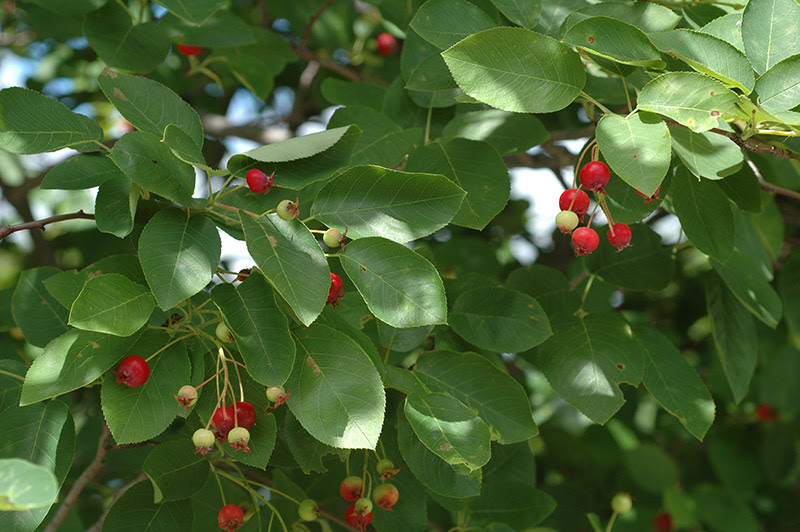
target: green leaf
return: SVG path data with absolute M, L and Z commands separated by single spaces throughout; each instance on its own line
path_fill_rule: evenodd
M 204 484 L 209 473 L 209 461 L 203 456 L 195 452 L 195 448 L 190 438 L 184 438 L 161 443 L 150 452 L 142 465 L 142 469 L 154 484 L 157 502 L 180 500 L 188 498 L 201 489 Z
M 76 328 L 120 336 L 130 336 L 142 327 L 148 320 L 155 305 L 155 300 L 147 288 L 131 281 L 125 276 L 113 272 L 95 277 L 88 280 L 72 306 L 68 323 Z
M 395 328 L 388 325 L 383 322 L 376 322 L 378 337 L 381 346 L 396 352 L 409 352 L 421 344 L 429 335 L 433 329 L 433 325 L 408 328 Z
M 745 53 L 744 44 L 742 40 L 741 28 L 742 16 L 741 12 L 734 12 L 714 19 L 701 28 L 701 32 L 711 35 L 732 45 L 740 52 Z
M 786 59 L 775 65 L 767 71 L 757 80 L 755 88 L 758 95 L 759 104 L 768 112 L 777 113 L 790 110 L 800 105 L 800 54 Z
M 587 258 L 586 264 L 589 271 L 600 276 L 611 284 L 631 290 L 662 290 L 671 282 L 674 270 L 674 258 L 671 249 L 661 244 L 661 236 L 644 224 L 635 224 L 631 226 L 632 232 L 631 247 L 618 251 L 611 245 L 602 245 Z M 609 227 L 604 227 L 597 232 L 601 235 L 606 235 Z
M 453 396 L 441 393 L 431 393 L 426 395 L 411 394 L 406 399 L 404 405 L 404 413 L 417 436 L 427 448 L 451 465 L 463 465 L 472 471 L 488 463 L 490 456 L 490 431 L 485 422 L 466 406 Z
M 533 30 L 538 23 L 541 10 L 541 0 L 491 0 L 492 2 L 503 15 L 514 23 L 527 29 Z
M 179 127 L 173 124 L 169 124 L 165 129 L 163 142 L 167 145 L 176 157 L 187 164 L 199 167 L 211 174 L 217 174 L 228 173 L 221 170 L 217 170 L 207 164 L 204 157 L 201 149 L 188 134 L 187 134 Z
M 462 93 L 449 71 L 441 55 L 437 53 L 432 53 L 417 65 L 408 78 L 405 87 L 408 91 L 416 91 L 428 93 L 430 98 L 429 107 L 448 107 L 456 104 L 457 99 Z M 413 98 L 419 106 L 423 103 Z
M 756 328 L 751 315 L 747 311 L 736 299 L 731 291 L 715 275 L 706 279 L 706 294 L 707 306 L 715 348 L 737 405 L 747 395 L 757 361 L 758 347 L 758 338 Z
M 716 182 L 717 184 L 725 193 L 740 209 L 755 213 L 761 212 L 762 208 L 761 201 L 761 192 L 757 177 L 749 165 L 744 164 L 737 172 L 723 179 Z
M 700 32 L 687 29 L 680 29 L 649 34 L 649 38 L 660 51 L 684 61 L 697 71 L 711 76 L 748 94 L 754 89 L 754 75 L 746 57 L 730 44 L 716 37 Z
M 751 450 L 750 445 L 746 446 L 733 438 L 715 438 L 709 441 L 708 457 L 715 474 L 727 488 L 732 492 L 747 496 L 752 495 L 756 488 L 761 482 L 760 467 L 757 456 Z
M 680 16 L 670 9 L 656 4 L 639 2 L 635 3 L 627 3 L 607 1 L 583 7 L 572 12 L 561 25 L 561 36 L 574 25 L 588 18 L 600 16 L 615 19 L 636 27 L 646 33 L 670 30 L 680 21 Z
M 374 166 L 358 166 L 347 170 L 330 181 L 320 190 L 314 201 L 310 214 L 326 225 L 348 231 L 348 236 L 355 239 L 372 236 L 379 236 L 403 243 L 427 236 L 447 225 L 460 208 L 465 192 L 450 180 L 440 175 L 402 172 Z
M 162 5 L 175 15 L 192 23 L 197 24 L 201 24 L 218 10 L 226 4 L 226 0 L 194 0 L 188 3 L 181 0 L 156 0 L 157 3 Z
M 323 463 L 322 458 L 330 454 L 338 455 L 341 460 L 345 460 L 349 450 L 337 449 L 321 442 L 308 433 L 289 410 L 286 414 L 281 433 L 293 457 L 305 474 L 309 474 L 313 471 L 323 473 L 327 471 Z
M 72 148 L 82 151 L 97 151 L 99 142 L 103 139 L 103 131 L 99 124 L 92 119 L 72 112 L 63 104 L 32 90 L 16 87 L 11 87 L 0 90 L 0 149 L 19 154 L 30 154 L 55 151 L 64 148 Z
M 442 54 L 455 80 L 465 93 L 480 101 L 502 110 L 527 113 L 546 113 L 562 109 L 574 101 L 585 84 L 585 70 L 577 53 L 554 39 L 525 29 L 501 27 L 481 32 L 466 38 Z
M 33 464 L 25 460 L 14 458 L 9 459 L 0 459 L 0 511 L 17 511 L 51 506 L 57 499 L 59 488 L 58 482 L 51 470 L 45 467 Z
M 775 328 L 779 322 L 782 314 L 782 306 L 780 298 L 768 282 L 763 271 L 757 265 L 754 260 L 735 249 L 728 259 L 724 261 L 719 261 L 712 257 L 712 265 L 739 302 L 754 315 L 770 327 Z
M 108 2 L 105 7 L 86 15 L 84 19 L 84 35 L 101 60 L 110 66 L 130 71 L 146 73 L 151 71 L 163 62 L 169 51 L 169 41 L 162 27 L 153 21 L 134 25 L 131 18 L 118 2 Z
M 730 256 L 734 245 L 734 221 L 729 201 L 723 192 L 710 181 L 703 179 L 699 180 L 693 176 L 684 167 L 679 167 L 672 181 L 671 190 L 673 208 L 687 237 L 697 249 L 719 260 L 725 260 Z
M 292 370 L 296 351 L 294 342 L 289 332 L 288 321 L 276 302 L 273 290 L 259 272 L 253 272 L 246 280 L 237 287 L 224 283 L 216 286 L 211 294 L 212 300 L 222 312 L 225 322 L 236 341 L 236 345 L 247 367 L 247 371 L 254 380 L 266 386 L 281 386 L 286 382 Z
M 721 114 L 727 117 L 738 115 L 736 105 L 738 98 L 735 94 L 720 83 L 701 74 L 682 72 L 671 72 L 660 76 L 648 82 L 642 90 L 637 100 L 637 107 L 642 110 L 654 112 L 669 117 L 696 132 L 707 131 L 718 126 Z
M 125 238 L 133 229 L 135 216 L 141 189 L 123 174 L 120 171 L 117 177 L 109 180 L 100 185 L 95 202 L 95 214 L 97 229 L 101 232 L 113 234 L 119 238 Z
M 195 173 L 192 167 L 175 157 L 167 146 L 161 142 L 159 136 L 146 132 L 132 132 L 125 135 L 117 141 L 110 156 L 114 162 L 125 174 L 129 178 L 144 189 L 179 203 L 188 204 L 191 200 L 195 184 Z
M 109 510 L 103 524 L 103 531 L 134 532 L 159 532 L 173 530 L 190 530 L 192 522 L 192 508 L 188 500 L 156 504 L 154 489 L 150 482 L 140 482 L 125 491 Z
M 469 342 L 483 349 L 498 352 L 521 352 L 532 348 L 544 342 L 552 333 L 548 318 L 537 301 L 526 294 L 506 288 L 496 287 L 482 287 L 465 292 L 458 296 L 453 305 L 450 318 L 451 328 L 460 336 Z
M 686 166 L 695 176 L 715 180 L 721 179 L 738 171 L 742 166 L 744 161 L 741 148 L 730 139 L 725 136 L 710 132 L 695 133 L 685 128 L 674 126 L 669 126 L 673 149 Z
M 96 154 L 80 154 L 65 161 L 55 166 L 47 172 L 41 185 L 42 189 L 80 190 L 102 185 L 105 181 L 125 176 L 108 156 Z
M 173 396 L 181 386 L 189 381 L 191 368 L 186 351 L 186 344 L 182 342 L 168 347 L 149 362 L 150 376 L 143 385 L 133 388 L 117 383 L 112 374 L 107 374 L 102 387 L 101 399 L 103 414 L 116 443 L 121 444 L 142 442 L 161 434 L 172 422 L 182 408 Z M 145 359 L 166 346 L 169 342 L 169 338 L 165 333 L 158 331 L 146 331 L 137 343 L 140 350 L 138 354 Z
M 73 329 L 50 342 L 42 353 L 36 358 L 28 371 L 20 399 L 20 405 L 27 405 L 55 397 L 82 387 L 93 382 L 113 366 L 116 362 L 129 355 L 138 354 L 142 347 L 140 335 L 121 337 Z
M 468 36 L 494 27 L 495 23 L 485 11 L 464 0 L 429 0 L 424 3 L 408 26 L 426 40 L 441 49 L 446 49 Z
M 563 42 L 575 46 L 616 62 L 629 65 L 659 69 L 663 69 L 665 65 L 658 51 L 651 43 L 647 36 L 638 28 L 620 20 L 603 16 L 595 16 L 577 22 L 568 29 L 563 38 Z
M 678 469 L 672 458 L 657 445 L 648 443 L 626 452 L 624 458 L 627 472 L 639 486 L 646 491 L 655 494 L 660 494 L 665 490 L 674 486 L 678 481 Z
M 645 326 L 635 328 L 634 338 L 646 361 L 643 382 L 648 390 L 662 407 L 678 419 L 695 438 L 702 441 L 714 420 L 715 406 L 711 395 L 695 369 L 691 367 L 683 355 L 668 338 L 655 330 Z
M 762 75 L 784 59 L 800 53 L 800 6 L 794 0 L 752 0 L 747 3 L 742 15 L 741 31 L 743 43 L 749 60 L 757 74 Z
M 418 379 L 433 391 L 451 395 L 478 414 L 490 428 L 493 438 L 505 445 L 527 440 L 538 434 L 538 429 L 533 419 L 530 402 L 526 392 L 509 374 L 502 372 L 485 357 L 471 353 L 458 353 L 447 351 L 425 352 L 417 361 L 414 372 Z
M 452 220 L 453 224 L 480 230 L 484 228 L 506 205 L 509 197 L 510 179 L 506 165 L 493 147 L 484 142 L 458 138 L 444 142 L 435 142 L 414 151 L 410 154 L 406 164 L 406 171 L 439 173 L 447 177 L 468 193 Z
M 339 448 L 375 448 L 384 421 L 385 397 L 380 378 L 374 366 L 362 349 L 350 338 L 332 328 L 319 324 L 314 324 L 296 335 L 298 354 L 292 374 L 286 387 L 291 394 L 287 401 L 289 408 L 307 431 L 325 444 Z
M 255 219 L 248 215 L 240 212 L 240 217 L 245 234 L 248 251 L 266 278 L 275 289 L 288 303 L 302 323 L 309 325 L 316 319 L 324 307 L 330 285 L 330 273 L 326 258 L 316 239 L 302 223 L 292 220 L 287 222 L 274 213 Z
M 370 83 L 346 81 L 332 77 L 328 77 L 321 84 L 320 89 L 322 96 L 329 102 L 336 105 L 351 106 L 364 106 L 379 110 L 383 109 L 383 103 L 387 93 L 387 88 Z
M 546 519 L 556 509 L 556 501 L 547 493 L 528 484 L 520 482 L 490 482 L 483 486 L 481 496 L 469 503 L 470 517 L 480 524 L 496 522 L 503 523 L 509 526 L 509 530 L 529 530 Z M 492 527 L 486 530 L 496 530 Z
M 164 209 L 155 214 L 146 225 L 140 237 L 138 246 L 140 262 L 148 284 L 161 308 L 167 310 L 203 289 L 211 280 L 218 266 L 221 250 L 221 241 L 215 225 L 204 215 L 189 215 L 177 209 Z
M 389 167 L 395 167 L 413 148 L 415 143 L 421 139 L 422 130 L 418 128 L 404 130 L 386 115 L 379 111 L 367 107 L 347 106 L 336 110 L 329 122 L 329 127 L 336 128 L 353 124 L 359 127 L 363 133 L 354 146 L 350 162 L 355 165 L 362 164 L 373 164 Z
M 671 158 L 671 149 L 669 129 L 661 120 L 651 114 L 638 112 L 626 118 L 618 115 L 605 115 L 598 123 L 596 132 L 597 144 L 612 170 L 631 186 L 649 196 L 653 195 L 666 175 Z
M 619 387 L 620 382 L 638 386 L 644 373 L 645 363 L 644 355 L 636 348 L 631 330 L 627 323 L 616 314 L 592 314 L 582 319 L 566 316 L 552 320 L 554 336 L 539 348 L 537 358 L 539 367 L 555 391 L 567 401 L 596 423 L 604 424 L 621 408 L 625 401 Z
M 0 369 L 5 373 L 0 373 L 0 413 L 10 407 L 16 407 L 20 406 L 20 400 L 21 390 L 28 367 L 20 361 L 8 359 L 2 359 L 0 362 Z
M 446 125 L 442 133 L 443 139 L 464 138 L 477 141 L 483 141 L 491 145 L 502 156 L 519 154 L 550 139 L 550 134 L 540 120 L 533 115 L 512 113 L 498 110 L 482 110 L 459 114 Z
M 757 532 L 760 528 L 757 518 L 749 505 L 738 496 L 720 487 L 712 486 L 708 484 L 701 484 L 692 493 L 700 519 L 709 526 L 711 530 L 719 532 L 733 530 L 740 532 Z
M 41 267 L 22 271 L 12 298 L 12 309 L 14 320 L 22 331 L 27 341 L 36 347 L 43 347 L 50 341 L 67 331 L 68 313 L 46 289 L 43 281 L 61 272 L 57 269 L 49 267 Z
M 229 10 L 218 10 L 201 24 L 196 24 L 178 17 L 171 13 L 164 15 L 158 22 L 159 26 L 169 37 L 172 42 L 211 48 L 246 46 L 256 44 L 257 40 L 258 28 L 247 24 L 241 17 Z
M 778 278 L 778 287 L 782 301 L 787 325 L 792 335 L 795 339 L 800 339 L 800 250 L 793 250 L 786 259 Z
M 506 288 L 524 293 L 536 299 L 548 316 L 564 313 L 571 313 L 578 309 L 580 302 L 580 295 L 569 289 L 569 282 L 566 277 L 561 271 L 539 264 L 535 264 L 531 266 L 513 270 L 509 275 L 505 284 Z
M 401 244 L 378 237 L 368 237 L 351 242 L 339 256 L 344 271 L 357 288 L 372 313 L 379 319 L 392 326 L 400 328 L 447 323 L 447 307 L 443 284 L 435 267 L 419 254 Z

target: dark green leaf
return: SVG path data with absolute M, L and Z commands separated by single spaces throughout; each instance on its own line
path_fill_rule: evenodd
M 60 272 L 56 268 L 42 267 L 23 271 L 20 276 L 12 300 L 12 310 L 15 322 L 22 331 L 27 341 L 36 346 L 43 347 L 53 339 L 67 331 L 68 311 L 62 307 L 54 297 L 49 294 L 42 282 Z
M 800 105 L 800 53 L 782 61 L 769 69 L 756 81 L 756 88 L 760 105 L 768 112 L 773 113 L 790 110 Z
M 418 128 L 404 130 L 387 116 L 381 112 L 367 107 L 349 106 L 338 109 L 330 119 L 328 126 L 332 128 L 338 128 L 355 124 L 363 133 L 354 146 L 351 158 L 351 164 L 373 164 L 388 167 L 393 167 L 397 165 L 421 138 L 422 130 Z
M 661 244 L 661 236 L 644 224 L 635 224 L 631 226 L 632 232 L 631 247 L 618 251 L 613 246 L 601 244 L 598 249 L 587 258 L 587 268 L 613 285 L 632 290 L 660 290 L 666 287 L 672 279 L 674 268 L 674 258 L 671 249 Z M 607 226 L 598 230 L 599 235 L 606 235 L 608 231 Z
M 762 75 L 784 59 L 800 53 L 800 41 L 796 38 L 800 31 L 800 7 L 794 0 L 751 0 L 746 6 L 742 15 L 741 30 L 742 38 L 748 59 L 758 75 Z
M 504 16 L 516 24 L 528 29 L 533 30 L 536 26 L 538 22 L 541 9 L 541 4 L 540 0 L 492 0 L 492 2 Z
M 110 179 L 115 179 L 120 176 L 124 177 L 121 171 L 108 156 L 95 154 L 81 154 L 66 160 L 48 171 L 41 185 L 41 189 L 79 190 L 98 186 Z
M 429 42 L 441 49 L 446 49 L 468 36 L 495 27 L 494 21 L 483 10 L 464 0 L 428 0 L 418 11 L 413 20 L 409 23 L 409 27 Z
M 540 120 L 533 115 L 513 113 L 497 110 L 482 110 L 469 112 L 458 115 L 445 126 L 442 135 L 445 140 L 459 137 L 488 143 L 502 156 L 512 155 L 523 152 L 546 141 L 550 138 L 550 134 Z
M 480 524 L 487 524 L 493 522 L 503 523 L 509 526 L 511 530 L 526 530 L 537 525 L 550 515 L 556 509 L 556 501 L 548 494 L 527 484 L 516 482 L 489 482 L 483 486 L 481 496 L 469 504 L 471 518 Z
M 209 473 L 209 462 L 205 457 L 195 452 L 195 448 L 189 437 L 162 443 L 156 447 L 150 452 L 142 465 L 143 470 L 153 482 L 156 491 L 155 498 L 157 502 L 180 500 L 188 498 L 201 489 Z
M 607 59 L 624 64 L 659 69 L 664 68 L 665 64 L 661 59 L 660 53 L 651 43 L 646 35 L 637 27 L 617 19 L 604 16 L 594 16 L 580 21 L 570 26 L 563 37 L 563 42 L 580 48 Z
M 674 126 L 669 126 L 673 149 L 684 164 L 695 176 L 715 180 L 721 179 L 737 171 L 742 167 L 744 159 L 741 148 L 730 139 L 725 136 L 710 132 L 695 133 L 685 128 Z
M 780 320 L 782 313 L 782 306 L 780 298 L 768 282 L 763 272 L 758 266 L 753 259 L 743 254 L 738 250 L 734 250 L 728 259 L 723 262 L 712 258 L 712 265 L 734 295 L 745 308 L 770 327 L 775 328 Z
M 678 469 L 673 459 L 658 446 L 654 444 L 644 444 L 626 453 L 624 458 L 627 471 L 638 485 L 646 491 L 655 494 L 661 494 L 664 490 L 675 486 L 678 480 Z
M 385 87 L 369 83 L 345 81 L 332 77 L 328 77 L 321 84 L 320 89 L 323 97 L 331 103 L 336 105 L 353 106 L 365 106 L 378 110 L 382 109 L 387 90 Z
M 155 495 L 153 485 L 148 481 L 143 481 L 129 488 L 114 504 L 110 509 L 104 521 L 102 531 L 107 532 L 164 532 L 172 530 L 189 530 L 192 523 L 192 510 L 189 501 L 177 501 L 158 504 L 154 503 Z
M 175 15 L 190 22 L 197 24 L 201 24 L 209 17 L 226 4 L 226 0 L 194 0 L 188 3 L 181 0 L 156 0 L 156 2 L 162 5 Z
M 141 191 L 140 187 L 134 184 L 130 179 L 117 169 L 118 175 L 100 185 L 95 202 L 95 213 L 97 228 L 100 232 L 109 233 L 121 238 L 126 237 L 133 229 L 135 216 Z

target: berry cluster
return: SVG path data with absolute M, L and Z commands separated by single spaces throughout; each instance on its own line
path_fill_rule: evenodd
M 346 500 L 353 503 L 345 511 L 345 520 L 353 527 L 364 530 L 373 518 L 373 504 L 371 500 L 364 496 L 364 480 L 357 476 L 348 476 L 340 483 L 340 494 Z M 391 483 L 381 483 L 372 492 L 372 498 L 377 506 L 388 511 L 392 511 L 392 507 L 396 504 L 399 498 L 399 490 Z M 399 471 L 389 459 L 385 458 L 379 461 L 376 467 L 379 477 L 384 480 L 389 479 Z

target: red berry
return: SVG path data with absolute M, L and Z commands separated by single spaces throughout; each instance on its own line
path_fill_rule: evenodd
M 769 422 L 777 420 L 778 416 L 776 411 L 772 407 L 769 403 L 761 403 L 756 410 L 756 414 L 759 420 L 763 422 Z
M 236 416 L 235 420 L 238 424 L 238 426 L 249 430 L 255 424 L 256 418 L 254 407 L 248 402 L 245 401 L 235 402 L 235 412 Z
M 610 178 L 610 171 L 605 163 L 598 161 L 591 161 L 584 166 L 580 171 L 580 181 L 583 186 L 589 190 L 600 192 L 604 192 L 604 188 Z
M 656 190 L 654 194 L 652 196 L 648 196 L 644 194 L 637 189 L 635 189 L 636 193 L 640 196 L 644 198 L 645 198 L 644 203 L 647 204 L 651 203 L 654 200 L 660 200 L 662 199 L 658 196 L 661 187 L 659 186 Z
M 234 423 L 233 406 L 231 405 L 225 407 L 220 407 L 216 409 L 212 417 L 212 426 L 216 435 L 219 440 L 225 439 L 232 428 L 234 428 Z
M 396 51 L 397 47 L 397 40 L 392 34 L 384 32 L 384 33 L 379 34 L 376 40 L 377 42 L 377 51 L 379 55 L 386 56 L 392 55 Z
M 117 377 L 115 382 L 126 385 L 133 388 L 143 385 L 149 378 L 150 370 L 148 363 L 141 356 L 133 355 L 125 358 L 120 364 L 118 370 L 113 372 Z
M 657 531 L 662 532 L 670 532 L 673 528 L 673 520 L 671 516 L 668 512 L 660 512 L 656 517 L 654 522 L 654 526 Z
M 228 504 L 221 509 L 218 515 L 218 524 L 220 529 L 231 532 L 236 530 L 241 527 L 244 516 L 242 509 L 238 506 L 233 504 Z
M 583 215 L 588 211 L 590 203 L 589 197 L 583 190 L 575 189 L 566 189 L 561 195 L 559 201 L 559 205 L 562 211 L 570 211 L 570 210 L 578 215 L 581 221 L 583 220 Z
M 361 477 L 353 476 L 348 476 L 340 483 L 340 495 L 346 500 L 351 501 L 355 501 L 362 497 L 364 486 Z
M 190 45 L 178 44 L 177 47 L 180 53 L 185 56 L 193 56 L 198 54 L 202 49 L 203 47 Z
M 632 236 L 630 227 L 626 224 L 622 223 L 617 223 L 610 227 L 607 233 L 607 238 L 610 244 L 616 247 L 618 251 L 630 246 L 630 242 Z
M 372 511 L 364 515 L 357 514 L 355 507 L 357 503 L 353 503 L 346 510 L 345 516 L 347 523 L 353 527 L 363 531 L 371 521 L 373 516 Z
M 239 271 L 239 274 L 235 280 L 238 281 L 243 281 L 247 279 L 251 273 L 251 269 L 249 268 L 244 268 Z
M 399 490 L 392 484 L 387 483 L 377 486 L 373 491 L 373 499 L 379 507 L 391 511 L 391 507 L 396 504 L 399 498 Z
M 588 227 L 580 227 L 573 232 L 572 237 L 572 241 L 575 248 L 576 256 L 591 254 L 599 245 L 599 237 L 595 231 Z
M 270 187 L 274 186 L 274 172 L 269 176 L 260 170 L 254 168 L 249 170 L 246 174 L 246 181 L 248 186 L 252 192 L 268 194 Z
M 341 278 L 335 273 L 331 273 L 331 284 L 329 288 L 329 293 L 325 304 L 332 304 L 334 308 L 337 306 L 339 300 L 346 294 L 342 293 L 343 286 L 343 282 Z

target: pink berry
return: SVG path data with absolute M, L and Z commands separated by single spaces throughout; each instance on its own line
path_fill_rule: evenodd
M 372 495 L 373 499 L 379 507 L 391 511 L 391 507 L 396 504 L 399 498 L 399 490 L 392 484 L 388 483 L 384 483 L 375 488 Z
M 556 216 L 556 225 L 563 234 L 571 233 L 579 224 L 579 219 L 577 214 L 571 211 L 563 210 Z
M 368 526 L 372 519 L 374 513 L 370 512 L 363 515 L 356 512 L 356 503 L 352 503 L 346 510 L 345 516 L 347 523 L 353 527 L 363 531 Z
M 385 32 L 380 34 L 379 34 L 376 40 L 377 42 L 377 51 L 379 55 L 384 56 L 388 56 L 393 54 L 397 48 L 397 41 L 395 37 L 389 33 Z
M 185 56 L 193 56 L 198 54 L 202 49 L 202 47 L 198 46 L 186 45 L 182 44 L 178 44 L 177 47 L 180 53 Z
M 580 181 L 582 185 L 589 190 L 600 192 L 604 192 L 604 188 L 610 178 L 610 172 L 606 164 L 600 161 L 591 161 L 584 166 L 580 171 Z
M 590 200 L 587 194 L 583 190 L 575 189 L 566 189 L 561 195 L 559 201 L 559 205 L 562 211 L 571 211 L 577 214 L 582 222 L 583 219 L 583 215 L 589 210 Z
M 217 439 L 222 440 L 227 437 L 230 430 L 234 428 L 234 418 L 232 405 L 225 407 L 220 407 L 216 409 L 212 417 L 212 426 L 217 437 Z
M 625 248 L 630 246 L 630 242 L 632 236 L 630 227 L 626 224 L 622 223 L 617 223 L 610 227 L 607 233 L 607 238 L 610 244 L 617 248 L 617 252 Z
M 670 532 L 673 528 L 673 520 L 670 514 L 666 512 L 660 512 L 656 517 L 654 522 L 654 526 L 657 531 L 662 532 Z
M 254 168 L 249 170 L 246 174 L 246 181 L 248 186 L 252 192 L 268 194 L 270 187 L 274 186 L 274 172 L 269 176 L 260 170 Z
M 247 445 L 250 439 L 250 435 L 248 430 L 242 427 L 237 426 L 230 430 L 227 437 L 228 442 L 236 451 L 243 450 L 247 453 L 249 453 L 251 449 Z
M 174 396 L 178 403 L 182 406 L 188 411 L 190 407 L 198 397 L 197 389 L 190 385 L 186 385 L 181 387 L 177 395 Z
M 353 476 L 348 476 L 340 483 L 340 494 L 344 499 L 352 502 L 360 499 L 363 493 L 364 485 L 361 477 Z
M 241 527 L 244 516 L 242 509 L 238 506 L 233 504 L 228 504 L 221 509 L 218 515 L 218 524 L 220 529 L 230 532 L 234 531 Z
M 331 284 L 329 288 L 329 293 L 325 304 L 332 304 L 335 309 L 340 299 L 346 294 L 342 293 L 343 286 L 343 282 L 341 278 L 335 273 L 331 273 Z
M 113 372 L 117 377 L 115 382 L 126 385 L 133 388 L 143 385 L 149 378 L 150 370 L 148 363 L 141 356 L 133 355 L 125 358 L 120 364 L 118 370 Z
M 255 424 L 256 418 L 254 407 L 248 402 L 245 401 L 235 402 L 235 407 L 236 421 L 239 427 L 242 427 L 249 430 Z
M 572 237 L 572 241 L 575 248 L 576 256 L 591 254 L 599 245 L 599 237 L 595 231 L 588 227 L 580 227 L 573 232 Z

